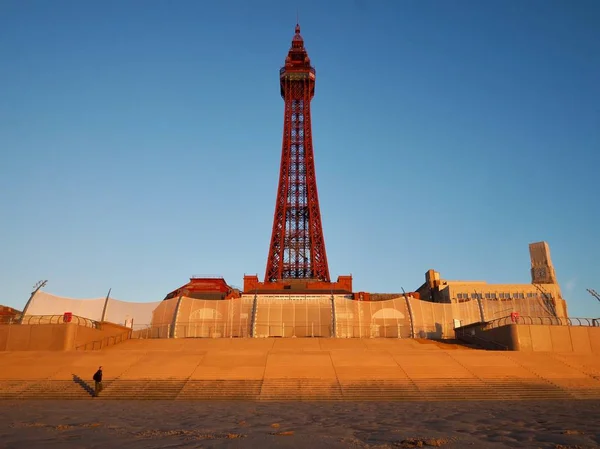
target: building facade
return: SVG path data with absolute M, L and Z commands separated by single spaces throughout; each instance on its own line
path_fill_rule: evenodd
M 428 270 L 425 275 L 425 282 L 416 290 L 421 300 L 440 303 L 461 303 L 476 300 L 485 300 L 503 302 L 508 302 L 514 300 L 528 300 L 535 301 L 548 309 L 549 314 L 559 317 L 567 317 L 567 307 L 561 293 L 560 287 L 556 279 L 555 271 L 551 261 L 549 245 L 545 242 L 537 242 L 529 245 L 531 264 L 531 284 L 490 284 L 485 281 L 446 280 L 441 278 L 440 273 L 432 269 Z

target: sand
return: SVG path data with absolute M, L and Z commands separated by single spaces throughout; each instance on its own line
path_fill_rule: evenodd
M 175 448 L 393 448 L 429 447 L 458 448 L 541 448 L 570 449 L 600 447 L 600 401 L 477 402 L 261 402 L 109 401 L 92 400 L 84 401 L 0 401 L 0 448 L 108 448 L 112 447 L 141 448 L 152 447 Z

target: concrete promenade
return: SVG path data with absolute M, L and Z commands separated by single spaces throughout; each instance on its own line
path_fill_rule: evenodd
M 91 377 L 100 364 L 104 367 L 104 390 L 100 399 L 167 399 L 190 400 L 223 399 L 256 400 L 402 400 L 407 401 L 472 400 L 593 399 L 600 399 L 600 356 L 592 353 L 528 353 L 478 350 L 429 340 L 405 339 L 217 339 L 131 340 L 101 351 L 31 352 L 0 352 L 0 399 L 34 398 L 90 399 L 93 385 Z

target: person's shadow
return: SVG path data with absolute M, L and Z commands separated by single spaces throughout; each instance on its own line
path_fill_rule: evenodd
M 86 382 L 81 378 L 78 376 L 72 373 L 73 381 L 75 383 L 85 390 L 89 394 L 93 397 L 95 392 L 93 388 Z

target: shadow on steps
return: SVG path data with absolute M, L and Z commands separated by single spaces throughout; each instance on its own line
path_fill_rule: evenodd
M 72 374 L 73 382 L 78 385 L 91 396 L 93 397 L 94 395 L 94 389 L 86 382 L 81 378 L 75 374 Z

